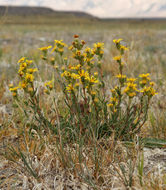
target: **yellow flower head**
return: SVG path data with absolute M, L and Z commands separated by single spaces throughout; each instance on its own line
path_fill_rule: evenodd
M 114 96 L 110 98 L 110 101 L 108 105 L 111 109 L 112 112 L 113 110 L 113 113 L 115 109 L 118 104 L 118 98 L 115 96 Z
M 149 77 L 151 75 L 148 73 L 144 74 L 140 74 L 139 77 L 144 78 L 145 77 Z
M 32 74 L 26 73 L 25 77 L 25 81 L 28 82 L 33 82 L 34 80 L 34 76 Z
M 124 50 L 122 51 L 126 50 L 128 50 L 130 49 L 125 46 L 121 45 L 120 46 L 120 50 Z
M 12 92 L 18 92 L 16 91 L 20 88 L 18 86 L 16 87 L 15 87 L 8 89 Z
M 120 43 L 123 39 L 115 39 L 112 41 L 116 44 Z
M 136 89 L 137 85 L 138 84 L 136 84 L 129 82 L 127 83 L 127 87 L 128 87 L 134 90 L 137 90 L 137 87 Z
M 86 53 L 90 53 L 91 51 L 91 50 L 88 46 L 85 50 Z
M 15 87 L 8 89 L 12 92 L 12 96 L 15 97 L 17 96 L 17 91 L 19 87 Z
M 61 75 L 61 77 L 71 77 L 71 73 L 67 71 L 64 71 Z
M 74 73 L 72 73 L 71 76 L 71 78 L 77 80 L 75 79 L 80 79 L 80 76 L 78 74 Z
M 132 93 L 128 93 L 128 95 L 131 99 L 132 98 L 137 95 L 136 94 L 135 92 L 130 92 Z
M 24 73 L 23 71 L 19 69 L 18 74 L 21 76 L 19 77 L 23 77 Z
M 79 64 L 75 66 L 75 69 L 78 70 L 80 69 L 81 65 Z
M 90 91 L 90 93 L 93 97 L 94 96 L 96 95 L 96 91 Z
M 80 86 L 80 83 L 75 83 L 75 86 L 76 88 Z
M 27 57 L 23 57 L 17 62 L 20 63 L 25 62 L 26 58 Z
M 113 107 L 114 105 L 111 103 L 107 104 L 109 107 Z
M 91 62 L 92 64 L 91 60 L 93 60 L 93 57 L 87 58 L 89 57 L 86 58 L 83 60 L 89 63 Z
M 132 83 L 133 83 L 138 79 L 134 78 L 127 78 L 127 82 Z
M 19 87 L 23 89 L 25 89 L 27 87 L 27 83 L 25 81 L 21 81 L 19 84 Z
M 47 52 L 48 49 L 52 48 L 52 46 L 45 46 L 47 47 L 42 47 L 38 49 L 42 51 L 44 52 Z
M 69 84 L 66 88 L 66 89 L 70 94 L 73 90 L 74 92 L 74 88 L 72 84 Z
M 129 97 L 130 98 L 134 98 L 132 97 L 136 96 L 136 92 L 138 91 L 137 88 L 137 84 L 134 84 L 133 82 L 129 82 L 125 84 L 127 85 L 125 89 L 124 88 L 124 93 L 126 93 Z
M 116 76 L 119 80 L 119 81 L 121 84 L 122 86 L 125 82 L 127 77 L 125 76 L 127 75 L 122 75 L 120 74 Z
M 103 50 L 100 50 L 100 53 L 101 55 L 105 53 L 104 52 Z
M 63 53 L 64 51 L 64 49 L 62 48 L 58 48 L 58 50 L 56 50 L 60 53 Z
M 95 42 L 94 47 L 96 49 L 103 49 L 104 47 L 104 43 L 98 43 L 100 42 L 96 43 Z
M 27 63 L 25 62 L 21 62 L 20 67 L 21 72 L 22 71 L 27 68 Z
M 33 74 L 33 73 L 38 71 L 38 69 L 36 68 L 29 68 L 31 69 L 27 69 L 27 71 L 29 74 Z
M 98 83 L 99 81 L 93 76 L 88 76 L 84 78 L 89 81 L 92 86 L 94 83 Z
M 89 77 L 89 74 L 86 70 L 86 73 L 83 69 L 80 71 L 78 71 L 78 73 L 80 76 L 81 77 Z
M 152 86 L 148 87 L 144 87 L 140 92 L 142 92 L 144 96 L 145 95 L 146 95 L 150 98 L 159 93 L 156 93 L 156 92 Z
M 68 47 L 69 50 L 73 50 L 74 47 L 72 45 Z
M 94 102 L 96 103 L 100 101 L 99 100 L 98 98 L 94 98 Z
M 50 89 L 48 90 L 52 90 L 53 88 L 53 81 L 52 80 L 47 82 L 44 84 L 44 85 Z
M 122 75 L 120 74 L 116 76 L 118 79 L 126 79 L 126 75 Z
M 140 83 L 141 87 L 144 87 L 151 79 L 150 78 L 150 74 L 148 73 L 146 74 L 140 74 L 139 77 L 141 78 Z
M 119 60 L 120 62 L 122 58 L 121 54 L 120 56 L 117 56 L 113 57 L 114 60 L 119 62 Z
M 154 82 L 150 82 L 150 86 L 154 86 L 156 84 Z
M 12 94 L 13 97 L 16 97 L 17 95 L 16 91 L 15 93 L 14 91 Z
M 65 48 L 63 47 L 68 46 L 62 41 L 64 40 L 55 40 L 55 46 L 56 46 L 61 49 L 61 48 Z
M 119 100 L 115 97 L 111 97 L 110 100 L 110 101 L 114 106 L 118 101 Z
M 80 56 L 81 55 L 81 51 L 79 50 L 77 50 L 76 53 L 77 56 Z
M 30 60 L 26 60 L 27 65 L 33 64 L 31 63 L 34 61 Z

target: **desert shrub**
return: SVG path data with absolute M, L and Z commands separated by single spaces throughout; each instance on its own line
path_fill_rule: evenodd
M 154 89 L 154 83 L 151 81 L 149 73 L 139 75 L 138 78 L 129 78 L 123 73 L 124 63 L 124 55 L 128 48 L 121 43 L 122 39 L 115 39 L 114 42 L 118 51 L 118 56 L 113 58 L 119 70 L 115 78 L 116 82 L 116 86 L 109 91 L 109 87 L 106 85 L 104 75 L 102 69 L 104 50 L 104 43 L 95 43 L 93 48 L 87 47 L 85 41 L 79 40 L 79 36 L 75 35 L 71 46 L 67 47 L 67 45 L 62 41 L 55 40 L 54 47 L 50 46 L 39 48 L 41 52 L 41 58 L 45 64 L 49 64 L 49 73 L 53 73 L 51 80 L 45 82 L 43 86 L 37 87 L 36 82 L 40 72 L 36 67 L 33 61 L 23 56 L 18 62 L 19 67 L 18 74 L 20 83 L 16 86 L 10 83 L 10 90 L 17 105 L 21 105 L 22 110 L 28 120 L 30 132 L 35 131 L 41 136 L 47 134 L 55 134 L 61 140 L 72 142 L 80 142 L 80 138 L 84 142 L 90 142 L 92 138 L 95 139 L 105 138 L 114 135 L 115 139 L 124 140 L 129 140 L 133 139 L 135 135 L 139 133 L 145 122 L 146 122 L 151 99 L 156 93 Z M 49 109 L 51 113 L 47 115 L 45 101 L 49 97 L 50 101 Z M 57 97 L 57 92 L 62 92 L 61 98 Z

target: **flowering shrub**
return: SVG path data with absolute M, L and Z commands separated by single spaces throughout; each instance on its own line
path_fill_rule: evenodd
M 19 67 L 18 74 L 20 78 L 19 86 L 18 84 L 15 88 L 11 83 L 10 90 L 15 100 L 19 103 L 20 99 L 18 92 L 19 90 L 23 91 L 26 97 L 26 101 L 24 101 L 25 107 L 23 107 L 25 115 L 30 119 L 30 115 L 34 118 L 32 128 L 39 133 L 41 133 L 43 127 L 46 133 L 50 131 L 57 135 L 60 134 L 62 138 L 66 139 L 69 141 L 75 141 L 79 138 L 85 137 L 85 141 L 89 141 L 91 136 L 97 138 L 108 137 L 114 134 L 115 139 L 126 140 L 131 140 L 140 130 L 146 121 L 149 107 L 151 99 L 156 93 L 154 89 L 154 83 L 151 81 L 149 73 L 145 74 L 141 74 L 138 78 L 129 78 L 123 73 L 124 63 L 123 54 L 129 49 L 121 43 L 122 39 L 117 39 L 113 40 L 119 53 L 119 55 L 113 58 L 119 68 L 119 72 L 116 77 L 117 84 L 110 92 L 110 98 L 107 94 L 108 90 L 105 84 L 102 68 L 102 62 L 104 51 L 104 43 L 95 43 L 93 48 L 87 47 L 85 41 L 80 41 L 78 35 L 75 35 L 72 44 L 68 49 L 72 56 L 64 57 L 67 46 L 61 39 L 61 41 L 55 40 L 54 48 L 51 46 L 39 48 L 41 52 L 41 59 L 52 67 L 52 80 L 45 82 L 44 88 L 44 92 L 53 102 L 54 109 L 56 114 L 56 122 L 53 123 L 51 118 L 47 115 L 44 112 L 40 102 L 40 97 L 44 95 L 37 93 L 38 89 L 35 87 L 34 82 L 36 79 L 35 73 L 39 70 L 33 66 L 33 62 L 24 57 L 18 61 Z M 56 97 L 52 97 L 54 90 L 56 93 L 56 84 L 59 83 L 63 94 L 63 100 L 59 100 L 59 104 L 57 105 Z M 64 109 L 66 110 L 64 114 Z

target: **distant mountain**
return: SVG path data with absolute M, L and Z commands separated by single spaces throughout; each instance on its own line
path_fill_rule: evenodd
M 140 17 L 138 18 L 145 17 L 166 17 L 166 0 L 0 0 L 0 4 L 5 6 L 7 2 L 8 5 L 27 6 L 34 6 L 45 7 L 49 7 L 55 10 L 62 10 L 69 11 L 67 10 L 75 11 L 77 10 L 92 14 L 102 18 L 111 17 L 111 18 L 128 17 Z
M 56 11 L 50 8 L 40 7 L 22 6 L 0 6 L 0 16 L 5 15 L 13 16 L 11 15 L 18 16 L 32 16 L 36 15 L 43 16 L 47 16 L 64 17 L 74 17 L 95 19 L 97 18 L 87 13 L 79 11 Z

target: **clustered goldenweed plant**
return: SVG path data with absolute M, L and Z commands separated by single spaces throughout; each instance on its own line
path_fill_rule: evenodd
M 114 151 L 116 142 L 120 140 L 124 141 L 133 140 L 136 134 L 138 134 L 147 119 L 149 106 L 152 98 L 156 93 L 154 89 L 154 83 L 151 81 L 149 73 L 139 75 L 138 78 L 131 78 L 126 76 L 124 72 L 125 63 L 124 54 L 130 49 L 123 45 L 122 39 L 116 39 L 113 41 L 117 49 L 118 55 L 113 58 L 115 63 L 119 69 L 115 78 L 116 86 L 110 90 L 105 81 L 105 77 L 102 68 L 104 53 L 104 43 L 95 43 L 92 48 L 86 46 L 85 41 L 79 40 L 79 36 L 75 35 L 71 46 L 68 47 L 62 40 L 55 40 L 54 46 L 48 46 L 40 48 L 41 54 L 41 59 L 50 71 L 51 79 L 44 82 L 44 85 L 38 86 L 36 81 L 41 80 L 39 69 L 33 60 L 30 60 L 26 57 L 22 57 L 18 62 L 18 85 L 10 84 L 9 88 L 13 96 L 14 105 L 19 109 L 19 113 L 23 119 L 19 128 L 19 136 L 20 140 L 17 147 L 10 147 L 4 152 L 5 156 L 8 160 L 15 161 L 21 159 L 28 172 L 34 177 L 39 179 L 40 173 L 34 166 L 31 156 L 35 154 L 38 158 L 51 145 L 51 150 L 61 162 L 61 166 L 65 168 L 72 168 L 74 175 L 82 179 L 95 188 L 95 179 L 100 185 L 104 180 L 104 167 L 115 159 Z M 123 163 L 118 166 L 113 164 L 113 166 L 120 177 L 122 182 L 126 186 L 133 186 L 133 174 L 136 164 L 136 156 L 128 164 L 129 170 L 123 167 Z M 142 184 L 142 170 L 140 170 L 140 184 Z M 57 95 L 60 91 L 63 94 L 59 97 Z M 114 139 L 110 142 L 109 138 Z
M 52 79 L 45 82 L 45 86 L 44 93 L 51 97 L 51 92 L 53 91 L 57 92 L 56 88 L 58 83 L 63 93 L 63 102 L 59 102 L 58 107 L 56 103 L 56 96 L 52 98 L 56 117 L 56 123 L 52 123 L 50 118 L 44 114 L 40 101 L 39 89 L 34 84 L 37 76 L 35 74 L 38 70 L 34 65 L 32 60 L 28 60 L 25 56 L 18 61 L 19 67 L 18 73 L 20 80 L 19 85 L 14 87 L 12 83 L 10 86 L 10 90 L 16 102 L 20 101 L 18 93 L 21 89 L 26 97 L 26 101 L 23 102 L 27 108 L 23 107 L 24 112 L 27 117 L 33 116 L 34 125 L 37 132 L 41 132 L 42 126 L 44 130 L 50 129 L 55 134 L 61 134 L 63 138 L 68 139 L 68 141 L 76 141 L 85 136 L 85 141 L 89 141 L 91 136 L 97 139 L 104 137 L 108 137 L 114 133 L 115 139 L 124 140 L 130 140 L 134 138 L 134 136 L 140 132 L 141 128 L 144 124 L 146 122 L 151 99 L 156 93 L 154 89 L 154 82 L 151 81 L 150 74 L 140 74 L 138 78 L 128 78 L 123 72 L 123 68 L 125 67 L 123 55 L 129 50 L 122 42 L 122 39 L 117 39 L 113 40 L 119 53 L 116 57 L 113 58 L 119 68 L 119 72 L 116 76 L 117 84 L 114 88 L 110 90 L 110 98 L 108 94 L 108 88 L 105 83 L 102 68 L 102 63 L 104 51 L 104 43 L 95 43 L 93 48 L 87 47 L 85 41 L 79 40 L 79 36 L 75 34 L 72 44 L 68 49 L 71 53 L 65 52 L 67 45 L 62 41 L 55 40 L 54 47 L 50 46 L 39 48 L 42 53 L 41 57 L 44 62 L 51 65 Z M 69 56 L 65 57 L 65 53 Z

